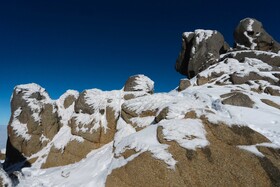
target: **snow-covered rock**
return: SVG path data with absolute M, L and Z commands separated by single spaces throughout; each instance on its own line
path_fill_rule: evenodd
M 179 57 L 178 68 L 192 79 L 182 79 L 178 88 L 166 93 L 153 93 L 155 82 L 143 75 L 136 75 L 129 78 L 123 89 L 111 91 L 103 91 L 96 89 L 85 90 L 81 94 L 70 89 L 57 100 L 50 99 L 45 89 L 35 84 L 21 85 L 16 87 L 12 99 L 12 114 L 9 126 L 9 137 L 6 161 L 4 165 L 5 170 L 9 172 L 20 170 L 17 174 L 20 186 L 164 186 L 280 186 L 280 87 L 279 54 L 252 49 L 236 51 L 227 47 L 221 35 L 217 31 L 197 30 L 194 32 L 184 33 L 184 46 Z M 249 21 L 246 30 L 254 30 L 254 24 Z M 28 168 L 22 166 L 24 161 L 32 165 Z M 41 145 L 33 149 L 34 142 Z M 15 153 L 22 157 L 14 157 Z
M 261 22 L 255 19 L 251 18 L 246 18 L 242 20 L 241 20 L 237 27 L 236 28 L 234 34 L 235 44 L 238 49 L 252 49 L 266 51 L 271 51 L 277 53 L 280 49 L 280 44 L 271 37 L 265 30 Z
M 184 75 L 186 75 L 190 78 L 194 77 L 198 73 L 215 63 L 219 60 L 220 54 L 225 52 L 229 50 L 229 46 L 224 40 L 223 35 L 217 31 L 213 30 L 205 30 L 199 29 L 192 32 L 187 32 L 183 33 L 182 40 L 182 47 L 178 57 L 176 63 L 175 67 L 177 71 Z

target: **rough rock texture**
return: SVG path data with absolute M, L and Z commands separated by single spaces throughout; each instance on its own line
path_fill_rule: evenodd
M 126 82 L 124 87 L 124 91 L 129 91 L 127 92 L 136 91 L 142 91 L 153 94 L 152 93 L 154 92 L 154 82 L 149 78 L 143 75 L 136 75 L 129 77 L 129 78 Z
M 235 43 L 237 48 L 246 49 L 252 49 L 266 51 L 271 51 L 277 53 L 280 49 L 280 44 L 273 39 L 265 30 L 263 27 L 262 23 L 255 19 L 250 18 L 246 18 L 246 19 L 241 20 L 237 27 L 236 28 L 234 34 Z
M 184 90 L 190 86 L 191 86 L 191 84 L 189 80 L 187 79 L 181 79 L 179 84 L 178 91 L 180 91 Z
M 182 40 L 182 48 L 180 53 L 177 59 L 175 69 L 179 72 L 184 75 L 186 75 L 190 78 L 194 77 L 194 76 L 219 60 L 221 52 L 222 54 L 229 50 L 229 46 L 225 43 L 223 35 L 217 31 L 207 30 L 196 30 L 193 32 L 189 32 L 183 33 Z
M 262 102 L 272 107 L 276 108 L 280 110 L 280 104 L 278 104 L 270 100 L 266 99 L 261 99 Z
M 237 147 L 237 145 L 250 145 L 253 143 L 260 143 L 268 141 L 266 138 L 246 127 L 236 127 L 230 128 L 224 125 L 213 125 L 205 121 L 205 127 L 207 131 L 207 137 L 210 142 L 210 146 L 195 151 L 182 148 L 178 143 L 166 141 L 162 133 L 162 129 L 158 129 L 158 138 L 159 142 L 168 144 L 170 146 L 168 149 L 172 154 L 174 158 L 178 161 L 174 170 L 166 167 L 164 162 L 156 159 L 150 154 L 146 152 L 142 154 L 127 164 L 123 167 L 114 170 L 108 177 L 106 182 L 106 186 L 163 186 L 193 186 L 278 186 L 280 183 L 280 179 L 275 178 L 280 174 L 278 169 L 278 174 L 273 173 L 267 166 L 278 160 L 277 156 L 266 159 L 257 157 Z M 273 154 L 273 150 L 265 150 L 267 155 Z
M 263 51 L 251 50 L 239 50 L 237 51 L 229 52 L 221 56 L 221 60 L 228 58 L 234 58 L 238 60 L 239 61 L 243 61 L 245 57 L 246 58 L 253 58 L 258 59 L 272 66 L 279 67 L 280 67 L 280 55 L 275 53 Z M 275 69 L 279 71 L 279 69 L 277 68 Z
M 55 136 L 59 129 L 59 121 L 56 107 L 49 97 L 47 93 L 44 89 L 39 86 L 35 84 L 31 84 L 25 85 L 18 86 L 14 89 L 13 96 L 11 102 L 11 116 L 8 128 L 10 146 L 7 146 L 7 154 L 6 163 L 8 163 L 12 160 L 8 156 L 12 149 L 15 149 L 23 155 L 27 157 L 32 155 L 40 150 Z
M 256 20 L 246 19 L 239 24 L 236 35 L 238 43 L 235 48 L 228 48 L 221 34 L 216 31 L 200 30 L 183 34 L 183 47 L 176 64 L 176 70 L 192 79 L 182 79 L 178 88 L 166 93 L 153 93 L 155 82 L 143 75 L 135 75 L 128 78 L 122 90 L 104 91 L 96 89 L 85 90 L 81 93 L 70 89 L 57 100 L 50 99 L 45 89 L 36 84 L 20 85 L 15 88 L 11 103 L 12 112 L 9 128 L 6 157 L 4 168 L 9 175 L 20 177 L 23 186 L 95 186 L 251 186 L 280 186 L 280 81 L 279 56 L 276 42 L 267 42 L 271 39 Z M 62 166 L 41 172 L 40 168 L 48 168 Z M 0 183 L 7 174 L 2 175 L 0 170 Z M 259 28 L 262 33 L 255 33 Z M 21 167 L 31 166 L 31 169 Z
M 236 106 L 240 106 L 252 108 L 254 104 L 254 103 L 250 98 L 250 97 L 245 94 L 244 94 L 240 92 L 235 92 L 231 93 L 222 95 L 220 96 L 225 99 L 222 100 L 223 105 L 224 104 L 232 105 Z

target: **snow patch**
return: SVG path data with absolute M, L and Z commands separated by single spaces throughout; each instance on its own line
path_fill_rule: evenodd
M 254 154 L 255 155 L 259 157 L 266 157 L 257 149 L 256 145 L 248 145 L 250 146 L 244 145 L 240 145 L 242 146 L 236 146 L 239 148 Z
M 160 124 L 158 125 L 163 127 L 163 132 L 162 130 L 165 139 L 169 141 L 173 141 L 173 140 L 179 143 L 179 145 L 187 149 L 194 150 L 197 148 L 202 148 L 210 144 L 206 138 L 206 132 L 202 123 L 201 120 L 195 119 L 175 119 L 173 120 L 164 120 L 159 123 Z
M 27 141 L 31 139 L 31 135 L 27 133 L 29 132 L 28 131 L 27 124 L 25 124 L 21 123 L 18 119 L 18 116 L 21 114 L 22 110 L 23 109 L 19 108 L 15 111 L 14 111 L 12 123 L 10 124 L 13 129 L 17 135 L 21 137 L 25 140 Z

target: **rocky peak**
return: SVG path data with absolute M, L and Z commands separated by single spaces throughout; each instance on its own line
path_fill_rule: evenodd
M 217 63 L 222 60 L 221 57 L 227 57 L 236 58 L 240 60 L 245 57 L 257 58 L 261 58 L 261 60 L 272 61 L 271 63 L 275 64 L 279 63 L 279 60 L 273 59 L 276 54 L 277 57 L 280 49 L 280 44 L 271 37 L 264 29 L 262 23 L 255 19 L 250 18 L 246 18 L 241 20 L 234 32 L 234 37 L 235 43 L 233 48 L 230 48 L 228 44 L 224 41 L 224 37 L 218 31 L 204 30 L 199 29 L 192 32 L 184 32 L 182 38 L 182 47 L 176 62 L 175 69 L 180 73 L 187 76 L 188 78 L 192 78 L 200 72 L 206 69 L 210 66 Z M 262 57 L 255 57 L 259 55 Z
M 280 49 L 280 44 L 276 41 L 273 38 L 273 37 L 268 34 L 263 27 L 263 24 L 259 21 L 255 19 L 251 18 L 246 18 L 242 20 L 241 20 L 234 32 L 234 35 L 235 45 L 237 49 L 249 49 L 265 51 L 271 51 L 277 53 Z
M 198 73 L 204 69 L 217 62 L 221 53 L 223 53 L 229 50 L 228 44 L 224 41 L 224 37 L 218 31 L 212 30 L 205 30 L 199 29 L 192 32 L 187 32 L 183 33 L 182 42 L 182 48 L 178 58 L 176 62 L 176 70 L 182 74 L 186 75 L 190 78 L 194 77 Z

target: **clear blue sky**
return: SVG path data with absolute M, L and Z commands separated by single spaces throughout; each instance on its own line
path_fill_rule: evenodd
M 192 31 L 197 28 L 208 29 L 217 29 L 224 35 L 229 44 L 233 43 L 232 33 L 241 18 L 254 17 L 263 22 L 266 29 L 275 39 L 280 40 L 280 21 L 279 4 L 277 0 L 271 1 L 243 1 L 239 0 L 233 1 L 205 1 L 197 0 L 189 1 L 185 0 L 135 1 L 99 1 L 91 0 L 87 1 L 79 0 L 21 0 L 15 1 L 0 1 L 0 90 L 0 125 L 7 125 L 10 114 L 10 107 L 9 102 L 14 86 L 20 84 L 34 82 L 47 89 L 52 98 L 56 99 L 68 89 L 74 89 L 80 91 L 90 88 L 98 88 L 104 90 L 121 89 L 129 76 L 140 73 L 148 76 L 155 81 L 155 92 L 168 91 L 175 88 L 182 77 L 174 69 L 174 65 L 181 46 L 181 34 L 185 31 Z

